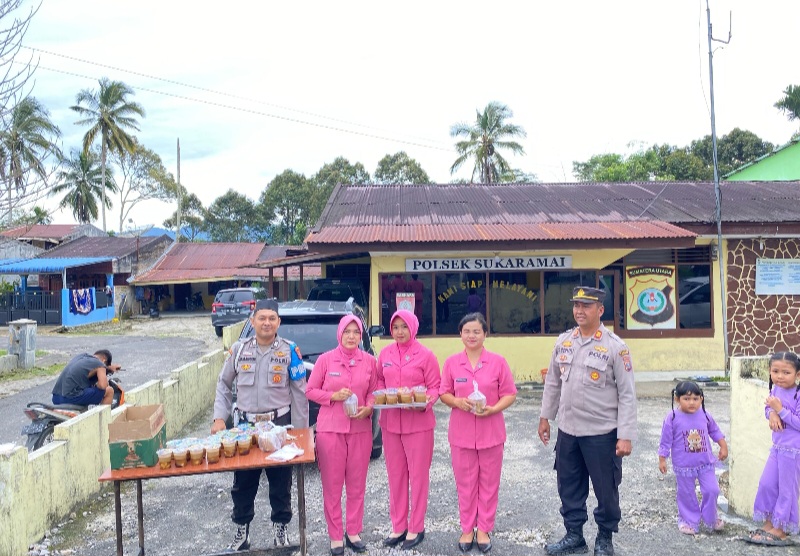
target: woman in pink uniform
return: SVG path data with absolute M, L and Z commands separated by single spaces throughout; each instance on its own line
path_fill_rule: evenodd
M 377 381 L 377 362 L 373 356 L 360 350 L 358 346 L 363 332 L 360 319 L 353 315 L 347 315 L 341 319 L 338 329 L 339 346 L 319 356 L 307 385 L 306 397 L 320 405 L 316 428 L 316 441 L 319 467 L 322 481 L 325 517 L 331 542 L 331 556 L 344 555 L 344 543 L 356 552 L 364 552 L 368 549 L 360 537 L 363 526 L 364 502 L 367 473 L 372 443 L 371 415 Z M 344 403 L 354 393 L 358 400 L 357 412 L 352 416 L 346 415 Z M 346 485 L 346 534 L 343 530 L 341 502 L 343 485 Z
M 483 553 L 490 552 L 492 545 L 489 533 L 494 529 L 506 432 L 502 411 L 515 402 L 517 390 L 509 366 L 504 357 L 483 349 L 488 329 L 486 321 L 481 313 L 469 313 L 460 321 L 458 328 L 465 350 L 448 358 L 443 368 L 440 396 L 443 403 L 452 408 L 448 436 L 458 496 L 462 534 L 457 544 L 461 552 L 468 553 L 475 542 Z M 486 406 L 481 410 L 469 396 L 474 390 L 473 382 L 477 382 L 479 391 L 486 397 Z
M 407 550 L 419 545 L 424 539 L 424 521 L 427 508 L 430 482 L 429 473 L 433 455 L 435 419 L 432 407 L 438 398 L 440 382 L 440 371 L 437 359 L 431 351 L 420 344 L 415 338 L 420 324 L 414 313 L 406 310 L 397 310 L 390 319 L 391 335 L 396 342 L 385 347 L 378 357 L 378 389 L 425 386 L 427 393 L 427 405 L 422 408 L 384 409 L 380 414 L 389 489 L 389 506 L 393 532 L 383 540 L 385 546 L 394 546 L 402 542 L 402 549 Z M 409 505 L 409 485 L 411 496 Z

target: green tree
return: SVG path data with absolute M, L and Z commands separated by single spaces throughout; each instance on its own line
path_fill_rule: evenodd
M 788 121 L 800 120 L 800 86 L 794 85 L 790 85 L 783 91 L 784 97 L 774 104 L 774 107 L 784 114 L 790 120 Z
M 113 81 L 103 77 L 99 82 L 99 90 L 83 89 L 76 97 L 76 105 L 70 107 L 82 117 L 75 125 L 90 125 L 84 137 L 83 144 L 84 152 L 88 152 L 98 137 L 101 143 L 101 157 L 102 177 L 105 181 L 108 151 L 120 153 L 124 151 L 131 152 L 134 146 L 133 137 L 128 134 L 129 130 L 139 131 L 137 116 L 145 118 L 145 111 L 138 103 L 130 101 L 128 97 L 135 94 L 132 88 L 119 81 Z M 106 230 L 105 208 L 112 205 L 107 204 L 105 196 L 106 188 L 102 187 L 102 229 Z
M 455 138 L 465 138 L 455 144 L 456 150 L 459 155 L 451 167 L 451 174 L 455 173 L 464 163 L 470 161 L 474 163 L 471 179 L 473 183 L 477 174 L 481 183 L 494 183 L 500 181 L 502 175 L 512 175 L 513 169 L 499 151 L 507 150 L 519 155 L 524 155 L 523 146 L 511 139 L 527 137 L 524 128 L 506 121 L 514 115 L 507 106 L 498 102 L 490 102 L 482 112 L 476 110 L 476 118 L 474 124 L 460 123 L 451 126 L 450 135 Z
M 403 150 L 392 155 L 388 154 L 379 161 L 374 174 L 374 181 L 379 184 L 387 185 L 392 184 L 429 184 L 431 181 L 428 175 L 417 161 L 406 154 Z
M 505 183 L 535 183 L 539 181 L 538 176 L 534 173 L 529 173 L 519 169 L 513 169 L 508 172 L 501 175 L 499 181 Z
M 272 180 L 260 196 L 258 209 L 263 223 L 272 225 L 272 240 L 276 243 L 297 245 L 302 243 L 302 239 L 298 242 L 298 230 L 310 226 L 313 211 L 315 187 L 312 181 L 308 179 L 302 174 L 287 169 Z
M 352 164 L 344 157 L 337 157 L 333 162 L 325 164 L 311 179 L 315 187 L 313 203 L 309 217 L 309 222 L 314 223 L 318 220 L 329 198 L 337 184 L 366 184 L 370 182 L 370 174 L 360 162 Z
M 22 209 L 28 202 L 35 201 L 48 187 L 51 170 L 47 167 L 47 160 L 52 156 L 58 158 L 61 154 L 55 142 L 61 135 L 59 128 L 51 121 L 49 112 L 35 97 L 27 97 L 12 108 L 7 127 L 0 132 L 0 177 L 6 189 L 7 203 L 5 208 L 6 220 L 10 225 L 14 209 Z
M 62 160 L 62 165 L 57 174 L 58 183 L 51 189 L 51 195 L 65 194 L 58 205 L 62 208 L 69 208 L 77 221 L 81 223 L 89 223 L 98 218 L 98 198 L 102 198 L 110 207 L 110 199 L 101 193 L 102 188 L 106 188 L 111 194 L 116 193 L 117 187 L 107 167 L 105 171 L 106 175 L 103 175 L 104 169 L 98 163 L 98 157 L 93 151 L 87 152 L 73 150 L 69 159 Z
M 205 228 L 214 242 L 247 242 L 254 241 L 257 234 L 253 232 L 259 228 L 258 216 L 253 202 L 245 196 L 229 188 L 225 194 L 217 198 L 209 207 L 206 214 L 207 218 Z
M 188 194 L 186 192 L 182 198 L 181 207 L 181 234 L 191 242 L 195 242 L 200 234 L 205 231 L 207 211 L 203 206 L 201 200 L 194 193 Z M 177 229 L 177 210 L 170 217 L 163 222 L 164 226 L 170 229 Z
M 162 176 L 169 175 L 159 155 L 143 146 L 134 136 L 131 151 L 112 152 L 112 159 L 120 170 L 121 178 L 118 182 L 120 206 L 119 230 L 121 230 L 130 212 L 136 204 L 152 199 L 167 200 L 173 192 L 164 187 Z
M 763 140 L 752 132 L 735 127 L 732 131 L 718 139 L 717 146 L 718 167 L 720 176 L 724 176 L 739 167 L 755 160 L 771 152 L 774 148 L 773 144 Z M 700 140 L 692 141 L 689 148 L 692 153 L 700 157 L 713 172 L 713 147 L 711 135 L 707 135 Z

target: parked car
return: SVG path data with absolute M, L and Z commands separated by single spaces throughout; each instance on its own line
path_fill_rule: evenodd
M 307 297 L 308 301 L 340 301 L 344 302 L 351 298 L 360 307 L 366 309 L 367 305 L 367 297 L 363 287 L 357 280 L 341 279 L 320 279 L 315 281 L 315 285 L 309 290 Z
M 311 374 L 315 363 L 319 356 L 337 346 L 337 328 L 342 317 L 348 314 L 354 314 L 360 318 L 365 332 L 362 336 L 361 349 L 366 352 L 375 355 L 371 340 L 372 336 L 383 334 L 383 327 L 377 325 L 368 330 L 362 308 L 351 298 L 345 301 L 295 301 L 279 303 L 279 313 L 281 321 L 279 331 L 280 336 L 296 343 L 302 354 L 307 379 Z M 374 410 L 372 416 L 372 433 L 373 441 L 371 455 L 372 460 L 381 456 L 382 450 L 382 438 L 378 420 L 379 410 Z M 315 426 L 319 411 L 319 404 L 309 401 L 309 426 Z M 246 339 L 254 336 L 254 329 L 248 319 L 238 339 Z
M 712 324 L 711 319 L 711 308 L 710 304 L 711 296 L 709 276 L 700 276 L 685 279 L 679 283 L 679 320 L 680 328 L 711 328 Z
M 211 322 L 214 327 L 217 336 L 221 338 L 223 327 L 231 325 L 246 319 L 255 306 L 257 299 L 267 299 L 267 293 L 263 288 L 251 287 L 245 288 L 236 288 L 220 290 L 216 295 L 211 310 Z

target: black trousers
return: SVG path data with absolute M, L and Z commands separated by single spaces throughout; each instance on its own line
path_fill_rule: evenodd
M 570 435 L 559 430 L 555 450 L 556 458 L 554 467 L 557 473 L 557 486 L 562 505 L 560 510 L 566 529 L 580 529 L 588 519 L 586 503 L 588 496 L 590 479 L 598 503 L 594 513 L 594 518 L 598 527 L 609 532 L 617 532 L 621 515 L 618 488 L 622 479 L 622 458 L 616 455 L 617 430 L 602 435 L 578 437 Z
M 234 481 L 231 492 L 233 502 L 232 521 L 240 525 L 250 523 L 255 515 L 255 500 L 258 490 L 262 471 L 266 474 L 269 485 L 269 497 L 271 509 L 271 521 L 279 523 L 288 524 L 292 519 L 291 496 L 291 466 L 283 466 L 270 468 L 239 471 L 234 471 Z M 291 412 L 274 420 L 275 424 L 282 425 L 288 425 L 291 421 Z

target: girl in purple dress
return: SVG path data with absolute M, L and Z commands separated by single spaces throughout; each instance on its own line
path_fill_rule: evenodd
M 800 470 L 800 400 L 798 394 L 800 387 L 796 382 L 800 376 L 800 361 L 795 353 L 779 352 L 770 357 L 770 392 L 765 401 L 765 414 L 772 432 L 772 447 L 759 483 L 754 505 L 754 521 L 764 521 L 763 527 L 752 532 L 745 540 L 757 544 L 778 546 L 789 544 L 788 533 L 798 533 L 798 498 Z
M 673 390 L 673 409 L 664 420 L 659 449 L 659 469 L 664 475 L 667 471 L 666 459 L 671 456 L 677 483 L 677 499 L 679 532 L 691 535 L 698 534 L 701 522 L 712 530 L 721 530 L 725 524 L 717 515 L 717 499 L 720 491 L 715 472 L 716 460 L 726 460 L 728 453 L 727 444 L 722 433 L 713 418 L 705 409 L 703 392 L 694 381 L 681 381 Z M 700 486 L 702 502 L 698 503 L 695 487 L 696 481 Z M 715 457 L 712 448 L 712 441 L 719 445 L 719 455 Z

